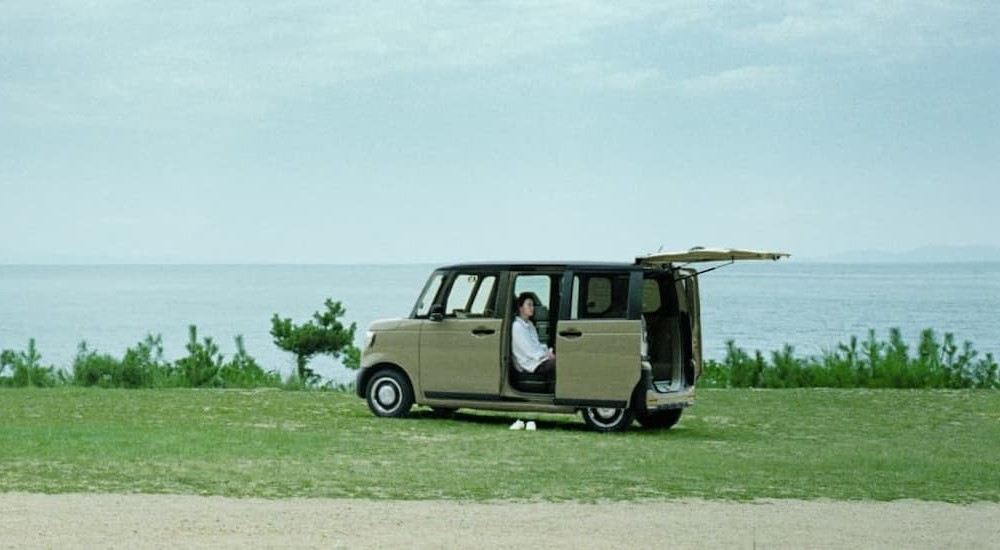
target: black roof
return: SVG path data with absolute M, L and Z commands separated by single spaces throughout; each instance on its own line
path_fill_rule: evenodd
M 592 270 L 602 270 L 625 271 L 642 270 L 645 266 L 633 263 L 621 262 L 599 262 L 585 261 L 563 262 L 526 262 L 498 262 L 464 263 L 442 266 L 435 269 L 440 270 L 458 270 L 463 269 L 486 270 L 513 270 L 524 271 L 578 268 Z

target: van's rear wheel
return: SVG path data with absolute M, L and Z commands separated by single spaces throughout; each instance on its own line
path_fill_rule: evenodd
M 622 431 L 628 428 L 634 418 L 634 414 L 631 408 L 608 408 L 594 407 L 581 410 L 584 421 L 592 429 L 603 432 Z
M 648 413 L 639 413 L 636 418 L 641 425 L 647 428 L 658 429 L 668 429 L 675 425 L 680 419 L 683 409 L 678 408 Z
M 370 409 L 376 416 L 385 417 L 403 417 L 408 414 L 413 403 L 413 393 L 411 385 L 406 377 L 397 371 L 385 369 L 377 372 L 371 377 L 366 390 L 366 400 Z

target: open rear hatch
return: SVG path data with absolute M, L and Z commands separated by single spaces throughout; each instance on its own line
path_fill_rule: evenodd
M 659 252 L 637 257 L 635 263 L 646 265 L 662 265 L 677 263 L 716 262 L 723 261 L 734 262 L 738 260 L 771 260 L 775 261 L 781 258 L 791 256 L 786 252 L 761 251 L 742 249 L 726 249 L 694 247 L 686 251 L 674 252 Z
M 643 315 L 646 358 L 651 366 L 652 386 L 658 393 L 681 391 L 694 384 L 701 371 L 702 356 L 698 276 L 723 266 L 744 260 L 777 260 L 790 255 L 783 252 L 695 247 L 682 252 L 660 252 L 637 257 L 635 264 L 653 266 L 655 270 L 645 274 Z M 723 263 L 699 270 L 686 265 L 705 262 Z M 651 304 L 647 303 L 648 295 L 654 298 Z

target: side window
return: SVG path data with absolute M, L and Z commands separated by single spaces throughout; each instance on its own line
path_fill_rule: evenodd
M 496 316 L 496 310 L 495 306 L 496 300 L 496 275 L 488 275 L 483 277 L 478 290 L 474 295 L 474 299 L 470 308 L 470 312 L 476 315 L 481 315 L 485 317 L 492 317 Z
M 424 318 L 428 317 L 433 301 L 439 290 L 444 280 L 445 273 L 439 272 L 435 272 L 425 285 L 424 289 L 419 298 L 414 308 L 413 316 L 419 318 Z
M 656 279 L 643 279 L 642 294 L 642 313 L 650 313 L 658 311 L 661 306 L 660 287 Z
M 586 311 L 588 316 L 602 316 L 610 311 L 612 306 L 612 287 L 610 278 L 604 277 L 592 277 L 587 280 L 586 301 Z
M 496 285 L 497 276 L 493 274 L 469 273 L 458 273 L 454 279 L 445 304 L 445 316 L 464 318 L 469 317 L 491 317 L 495 315 Z
M 574 276 L 571 305 L 571 319 L 580 319 L 597 318 L 608 319 L 626 318 L 627 314 L 629 279 L 628 274 L 595 274 L 579 273 Z
M 550 275 L 518 275 L 515 280 L 514 291 L 514 297 L 520 296 L 524 292 L 530 292 L 536 296 L 538 300 L 534 300 L 537 318 L 539 315 L 539 309 L 547 310 L 551 303 L 551 292 L 552 280 Z M 512 303 L 512 308 L 517 306 Z

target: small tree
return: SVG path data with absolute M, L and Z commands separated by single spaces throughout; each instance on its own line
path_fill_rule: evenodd
M 356 326 L 356 322 L 345 328 L 339 320 L 346 312 L 340 303 L 328 298 L 325 302 L 326 311 L 314 313 L 313 319 L 301 325 L 295 325 L 290 318 L 281 319 L 276 313 L 272 318 L 272 327 L 270 333 L 274 339 L 274 343 L 280 348 L 295 355 L 299 379 L 311 385 L 319 381 L 319 376 L 308 366 L 308 362 L 317 354 L 326 354 L 338 359 L 342 353 L 349 359 L 357 356 L 353 343 Z
M 220 372 L 224 364 L 224 356 L 219 352 L 219 348 L 210 337 L 204 338 L 202 343 L 197 340 L 197 329 L 196 325 L 189 325 L 189 341 L 186 347 L 189 356 L 179 359 L 176 363 L 188 387 L 222 386 Z
M 34 338 L 29 338 L 28 349 L 24 351 L 4 350 L 0 353 L 0 385 L 19 387 L 52 387 L 66 382 L 65 372 L 58 371 L 52 366 L 44 366 L 41 362 L 42 356 L 37 350 Z M 4 377 L 3 372 L 9 368 L 12 374 L 8 377 Z

